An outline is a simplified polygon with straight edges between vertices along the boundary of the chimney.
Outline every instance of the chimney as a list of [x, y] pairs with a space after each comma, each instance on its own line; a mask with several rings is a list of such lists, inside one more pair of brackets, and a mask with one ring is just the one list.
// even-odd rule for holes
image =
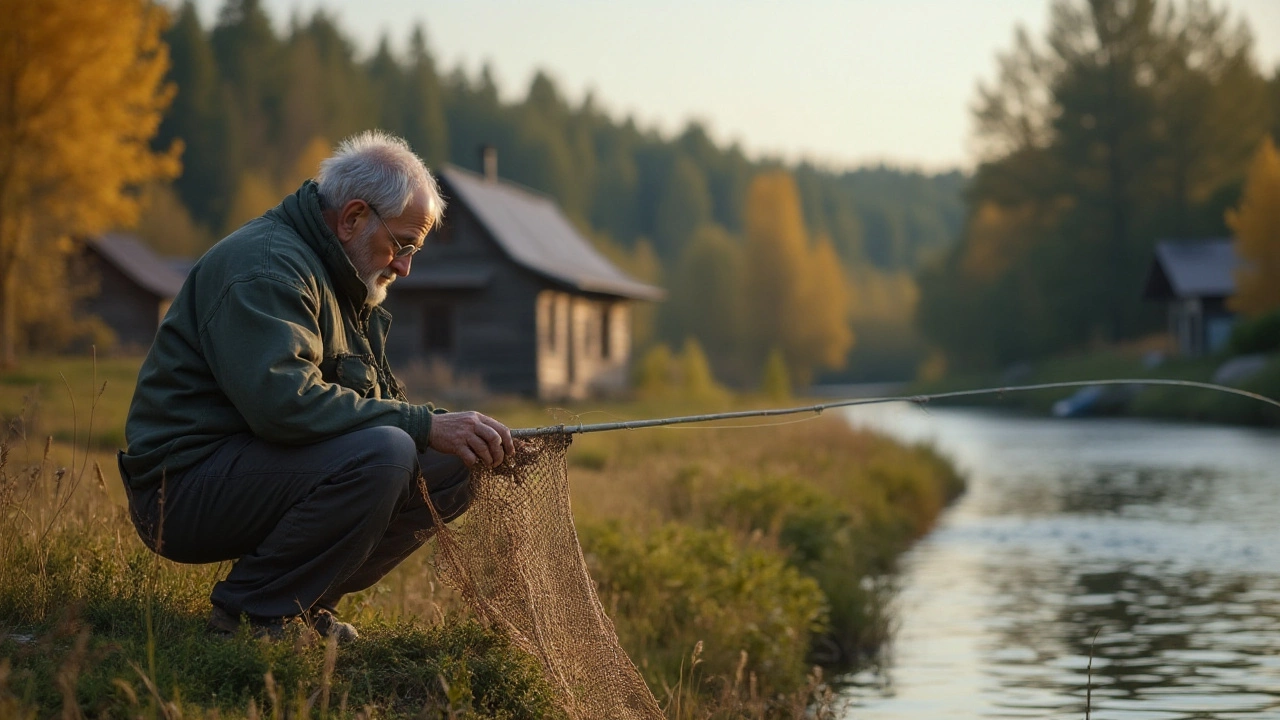
[[481, 146], [480, 151], [482, 172], [486, 181], [491, 182], [496, 182], [498, 178], [498, 163], [497, 150], [493, 145], [486, 144]]

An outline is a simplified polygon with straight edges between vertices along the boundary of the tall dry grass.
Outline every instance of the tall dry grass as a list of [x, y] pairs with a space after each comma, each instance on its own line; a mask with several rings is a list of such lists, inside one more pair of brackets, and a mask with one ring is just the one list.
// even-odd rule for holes
[[[282, 642], [212, 637], [205, 632], [209, 590], [229, 565], [185, 566], [162, 560], [144, 548], [129, 522], [111, 459], [87, 431], [88, 418], [113, 400], [119, 367], [103, 389], [86, 362], [77, 374], [64, 364], [58, 371], [72, 388], [92, 387], [97, 396], [77, 400], [71, 419], [50, 414], [49, 406], [74, 407], [23, 384], [42, 370], [25, 368], [22, 382], [0, 380], [0, 404], [8, 428], [0, 445], [0, 717], [303, 717], [552, 718], [561, 716], [535, 662], [498, 635], [469, 620], [457, 597], [437, 582], [429, 545], [372, 589], [345, 599], [340, 611], [361, 626], [362, 640], [337, 649], [312, 641], [299, 629]], [[925, 448], [905, 448], [829, 419], [767, 428], [623, 432], [578, 438], [569, 457], [575, 515], [589, 563], [624, 644], [672, 719], [833, 717], [832, 688], [816, 665], [844, 663], [876, 646], [886, 632], [884, 577], [899, 552], [928, 527], [959, 485], [949, 467]], [[19, 392], [37, 393], [45, 409], [38, 424], [22, 420], [20, 404], [4, 405]], [[546, 424], [539, 410], [523, 405], [494, 411], [514, 425]], [[653, 416], [680, 408], [633, 405], [612, 407], [612, 415]], [[122, 432], [98, 420], [96, 432]]]

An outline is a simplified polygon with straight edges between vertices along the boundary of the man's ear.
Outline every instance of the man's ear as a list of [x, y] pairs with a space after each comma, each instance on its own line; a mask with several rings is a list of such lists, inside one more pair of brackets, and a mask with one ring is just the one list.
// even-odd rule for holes
[[358, 199], [351, 199], [342, 208], [338, 210], [336, 226], [334, 230], [335, 234], [344, 245], [352, 241], [357, 235], [357, 228], [362, 217], [370, 211], [368, 205], [365, 201]]

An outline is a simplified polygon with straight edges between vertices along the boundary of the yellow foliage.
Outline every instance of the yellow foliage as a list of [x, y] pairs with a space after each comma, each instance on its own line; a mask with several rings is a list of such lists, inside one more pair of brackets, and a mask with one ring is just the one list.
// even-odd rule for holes
[[[854, 344], [854, 336], [849, 321], [850, 294], [842, 265], [832, 243], [823, 236], [817, 243], [808, 259], [808, 281], [802, 284], [800, 299], [806, 321], [797, 327], [800, 338], [801, 356], [814, 359], [816, 363], [829, 368], [843, 367], [847, 352]], [[799, 375], [806, 383], [810, 378]]]
[[931, 351], [927, 357], [919, 364], [916, 375], [917, 379], [923, 382], [936, 382], [942, 379], [947, 374], [947, 363], [946, 356], [940, 351], [935, 349]]
[[989, 282], [999, 278], [1021, 254], [1027, 245], [1030, 223], [1034, 221], [1034, 208], [1007, 208], [992, 202], [983, 202], [970, 219], [961, 266], [964, 274], [978, 281]]
[[1280, 307], [1280, 153], [1270, 137], [1266, 137], [1256, 153], [1249, 172], [1239, 207], [1228, 211], [1225, 221], [1234, 233], [1237, 253], [1247, 264], [1236, 271], [1237, 293], [1229, 299], [1231, 309], [1252, 316], [1261, 315]]
[[874, 321], [891, 322], [906, 325], [912, 322], [920, 293], [918, 285], [912, 275], [905, 271], [885, 271], [872, 266], [851, 268], [849, 289], [850, 297], [850, 317], [857, 321]]
[[800, 296], [805, 279], [808, 240], [794, 180], [789, 174], [780, 171], [757, 176], [749, 186], [745, 221], [748, 283], [747, 302], [759, 343], [765, 346], [781, 343], [785, 345], [789, 329], [802, 311]]
[[0, 335], [4, 362], [13, 362], [17, 332], [25, 319], [14, 301], [17, 278], [29, 273], [28, 263], [65, 262], [66, 256], [50, 251], [54, 238], [99, 232], [112, 227], [133, 225], [139, 212], [140, 195], [135, 189], [152, 181], [178, 175], [180, 145], [158, 154], [149, 146], [174, 91], [162, 82], [168, 67], [168, 52], [160, 37], [168, 16], [161, 6], [148, 0], [43, 0], [39, 2], [9, 2], [0, 16], [0, 137], [0, 302], [4, 303]]
[[849, 321], [851, 299], [844, 271], [831, 243], [824, 238], [811, 245], [803, 220], [798, 192], [793, 178], [787, 173], [779, 171], [757, 176], [749, 186], [746, 217], [746, 303], [753, 343], [760, 357], [767, 348], [778, 348], [789, 364], [795, 380], [806, 384], [817, 367], [841, 368], [854, 340]]

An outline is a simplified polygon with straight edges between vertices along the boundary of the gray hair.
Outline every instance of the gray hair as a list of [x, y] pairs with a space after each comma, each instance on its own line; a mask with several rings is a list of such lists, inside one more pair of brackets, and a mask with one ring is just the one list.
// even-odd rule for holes
[[400, 217], [417, 190], [422, 189], [427, 197], [427, 217], [434, 228], [443, 214], [445, 205], [437, 183], [418, 156], [414, 154], [404, 139], [381, 130], [368, 130], [347, 138], [340, 143], [332, 156], [322, 161], [316, 178], [322, 206], [328, 209], [338, 209], [355, 199], [363, 200], [388, 217]]

